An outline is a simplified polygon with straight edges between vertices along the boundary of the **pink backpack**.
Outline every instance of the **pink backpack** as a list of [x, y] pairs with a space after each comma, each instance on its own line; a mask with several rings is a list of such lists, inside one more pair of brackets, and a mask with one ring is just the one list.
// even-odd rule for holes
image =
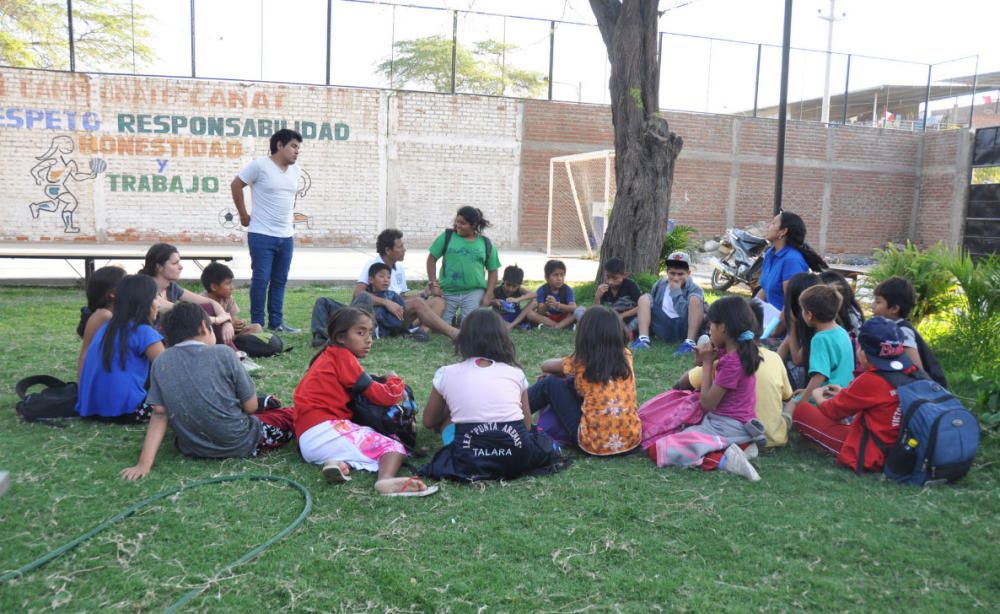
[[696, 391], [687, 391], [670, 389], [648, 400], [639, 407], [638, 412], [642, 427], [641, 448], [646, 449], [655, 445], [656, 441], [669, 435], [679, 432], [688, 426], [699, 424], [705, 415], [700, 403], [700, 393]]

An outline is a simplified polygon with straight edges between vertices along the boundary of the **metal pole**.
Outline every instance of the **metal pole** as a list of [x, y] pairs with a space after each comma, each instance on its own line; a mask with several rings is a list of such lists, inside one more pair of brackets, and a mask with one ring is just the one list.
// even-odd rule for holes
[[331, 85], [331, 55], [332, 33], [332, 0], [327, 0], [327, 26], [326, 49], [326, 64], [325, 85]]
[[451, 61], [451, 93], [456, 94], [456, 75], [457, 53], [457, 39], [458, 17], [458, 10], [453, 11], [453, 35]]
[[195, 0], [190, 0], [190, 29], [191, 35], [190, 39], [191, 53], [191, 76], [192, 78], [196, 77], [196, 39], [195, 16]]
[[71, 72], [75, 72], [75, 48], [73, 22], [73, 17], [72, 0], [67, 0], [68, 39], [69, 47], [69, 63]]
[[849, 87], [850, 74], [851, 60], [852, 56], [848, 54], [847, 59], [844, 94], [843, 109], [843, 124], [846, 126], [848, 118], [848, 109]]
[[554, 44], [555, 22], [553, 19], [550, 23], [550, 39], [549, 60], [548, 83], [548, 100], [553, 100], [553, 77], [554, 55]]
[[978, 71], [979, 57], [977, 54], [976, 59], [973, 83], [972, 88], [972, 93], [970, 105], [970, 115], [968, 128], [972, 129], [973, 125], [975, 98], [976, 89], [978, 84]]
[[792, 8], [793, 0], [785, 0], [783, 37], [779, 111], [778, 136], [776, 158], [776, 166], [773, 213], [777, 216], [781, 211], [786, 127], [787, 119], [787, 108], [791, 29], [792, 19]]
[[820, 19], [828, 20], [828, 37], [826, 51], [826, 58], [824, 87], [822, 103], [821, 122], [829, 124], [830, 103], [829, 93], [831, 66], [833, 30], [834, 24], [836, 20], [835, 15], [835, 8], [836, 0], [830, 0], [830, 14], [826, 17], [820, 16]]
[[661, 76], [662, 57], [663, 41], [663, 33], [659, 31], [658, 36], [657, 63], [656, 68], [656, 83], [657, 101], [659, 99]]
[[929, 109], [929, 103], [932, 80], [932, 74], [933, 64], [928, 64], [928, 70], [927, 83], [925, 91], [925, 96], [923, 117], [922, 126], [922, 132], [926, 132]]
[[760, 70], [762, 51], [762, 44], [757, 44], [757, 53], [755, 77], [755, 89], [754, 96], [753, 117], [757, 117], [758, 113], [758, 104], [759, 84]]

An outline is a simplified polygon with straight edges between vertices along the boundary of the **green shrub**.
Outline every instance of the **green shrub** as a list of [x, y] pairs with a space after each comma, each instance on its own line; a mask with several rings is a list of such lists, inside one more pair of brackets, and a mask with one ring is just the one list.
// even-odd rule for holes
[[672, 230], [665, 235], [664, 241], [661, 249], [660, 260], [661, 265], [670, 253], [676, 251], [683, 251], [690, 254], [697, 250], [699, 246], [697, 231], [694, 227], [682, 225], [676, 225]]
[[632, 276], [643, 293], [649, 293], [655, 283], [659, 280], [659, 276], [649, 273], [639, 273]]
[[944, 263], [951, 254], [940, 242], [924, 252], [908, 241], [906, 246], [901, 249], [892, 244], [875, 252], [876, 263], [869, 271], [866, 278], [866, 284], [873, 290], [879, 283], [893, 276], [905, 277], [913, 284], [916, 296], [916, 303], [908, 319], [917, 324], [930, 315], [942, 312], [954, 304], [954, 278]]

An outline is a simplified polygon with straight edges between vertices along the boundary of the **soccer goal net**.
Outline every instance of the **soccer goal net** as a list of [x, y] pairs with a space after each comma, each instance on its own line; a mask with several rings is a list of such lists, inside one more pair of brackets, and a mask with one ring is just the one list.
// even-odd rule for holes
[[550, 158], [548, 215], [547, 224], [547, 253], [585, 253], [589, 255], [600, 249], [615, 196], [614, 150], [602, 150]]

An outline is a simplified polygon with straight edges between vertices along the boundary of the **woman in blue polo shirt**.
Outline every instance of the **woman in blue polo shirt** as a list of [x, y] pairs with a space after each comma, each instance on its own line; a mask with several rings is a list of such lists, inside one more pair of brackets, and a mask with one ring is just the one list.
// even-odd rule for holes
[[768, 227], [766, 238], [772, 245], [765, 253], [758, 296], [779, 310], [783, 310], [785, 293], [789, 280], [796, 274], [810, 270], [819, 271], [828, 268], [821, 256], [805, 243], [806, 227], [800, 216], [790, 212], [784, 211], [774, 217]]

